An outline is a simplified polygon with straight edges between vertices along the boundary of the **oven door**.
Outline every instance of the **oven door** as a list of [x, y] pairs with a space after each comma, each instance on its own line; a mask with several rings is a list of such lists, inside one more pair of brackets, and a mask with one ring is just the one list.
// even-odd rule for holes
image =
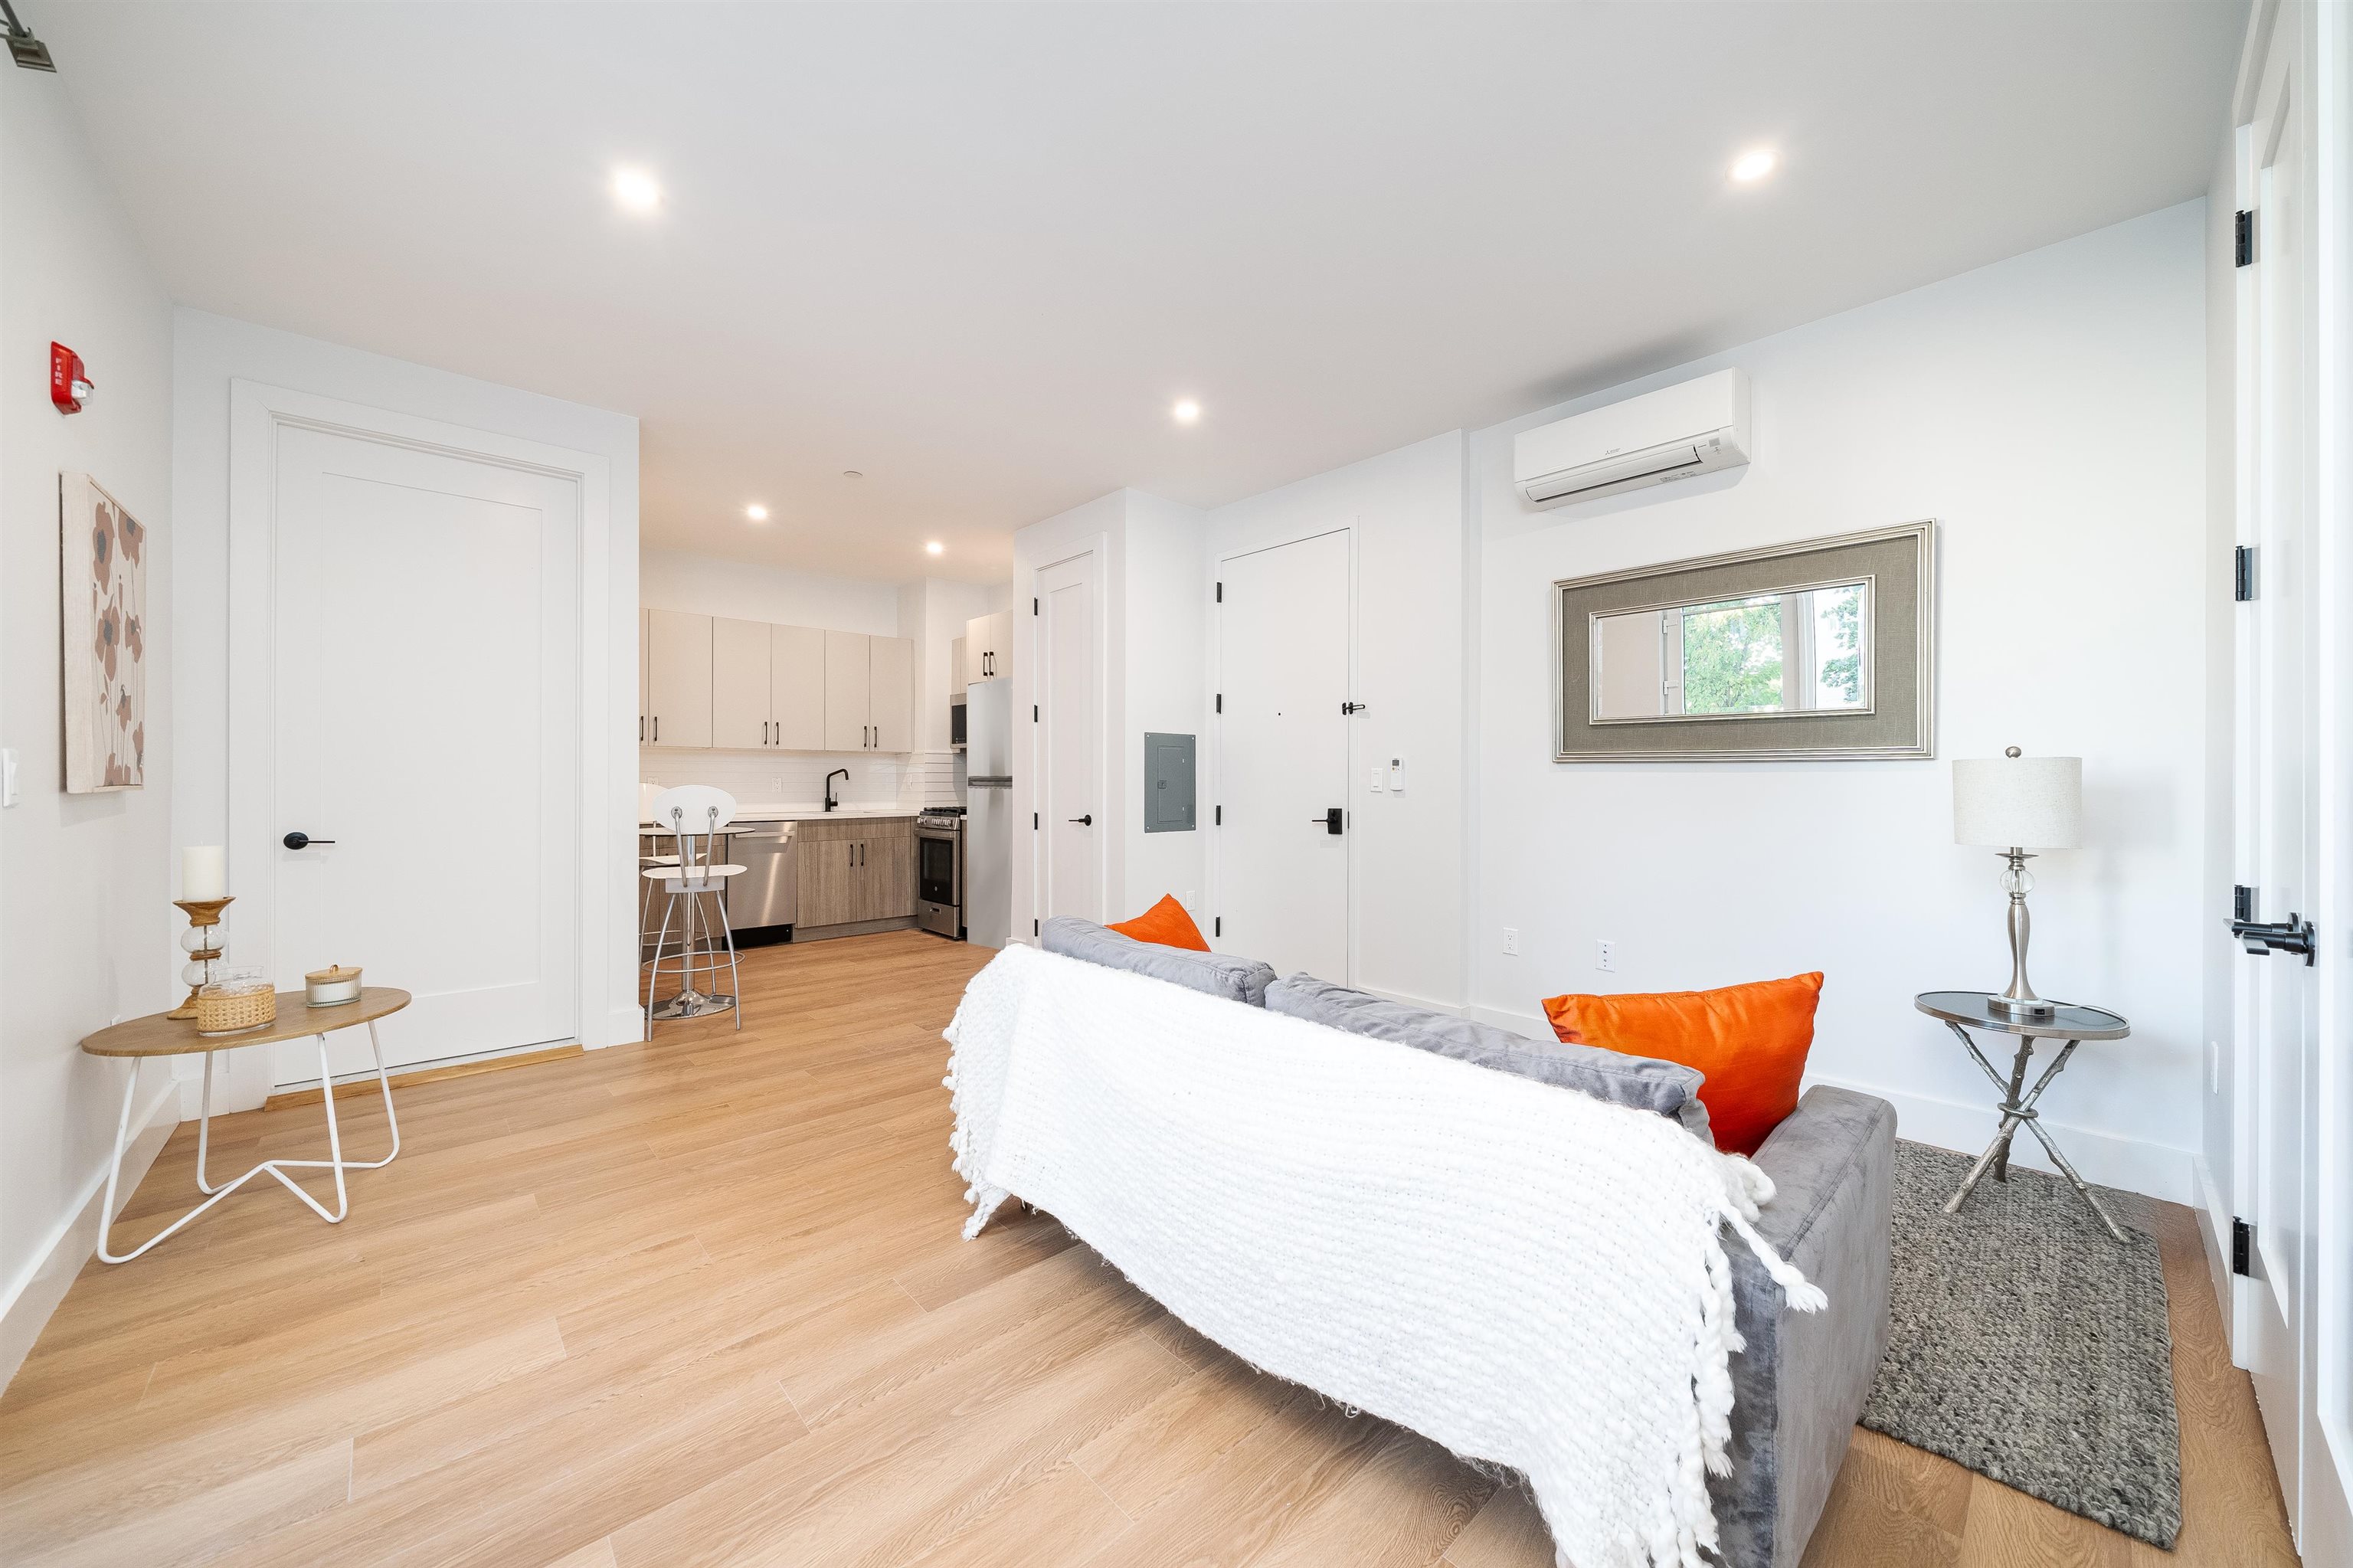
[[962, 936], [960, 833], [957, 830], [935, 830], [918, 827], [915, 839], [918, 925], [953, 938]]

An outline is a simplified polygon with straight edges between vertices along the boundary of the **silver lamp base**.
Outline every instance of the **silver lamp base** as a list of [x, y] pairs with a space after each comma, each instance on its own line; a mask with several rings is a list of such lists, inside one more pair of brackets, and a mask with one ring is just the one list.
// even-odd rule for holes
[[1986, 998], [1989, 1010], [2014, 1018], [2042, 1020], [2054, 1017], [2059, 1003], [2036, 997], [2016, 998], [1993, 993]]

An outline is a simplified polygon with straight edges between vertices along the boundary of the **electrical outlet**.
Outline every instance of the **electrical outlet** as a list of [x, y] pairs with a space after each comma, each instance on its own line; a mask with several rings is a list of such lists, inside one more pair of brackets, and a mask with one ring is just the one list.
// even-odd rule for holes
[[1601, 972], [1617, 972], [1616, 946], [1614, 939], [1597, 939], [1596, 948], [1596, 969]]
[[1506, 956], [1519, 956], [1519, 933], [1515, 927], [1504, 927], [1502, 934], [1502, 951]]

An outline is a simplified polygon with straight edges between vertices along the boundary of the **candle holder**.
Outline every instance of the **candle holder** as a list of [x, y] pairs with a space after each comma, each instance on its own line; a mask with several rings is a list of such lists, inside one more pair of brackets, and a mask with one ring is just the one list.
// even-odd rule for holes
[[212, 899], [174, 901], [176, 906], [186, 914], [190, 926], [178, 941], [191, 959], [184, 968], [181, 977], [190, 989], [181, 1006], [164, 1015], [170, 1019], [191, 1020], [196, 1017], [197, 991], [212, 979], [212, 965], [224, 955], [216, 936], [223, 911], [234, 897], [227, 896]]

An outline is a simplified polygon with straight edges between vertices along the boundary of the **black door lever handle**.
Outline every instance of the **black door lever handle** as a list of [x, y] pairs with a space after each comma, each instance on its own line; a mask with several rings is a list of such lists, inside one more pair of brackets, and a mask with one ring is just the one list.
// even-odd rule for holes
[[2316, 929], [2312, 922], [2293, 912], [2285, 921], [2268, 923], [2232, 919], [2230, 930], [2250, 954], [2266, 956], [2274, 951], [2302, 955], [2307, 967], [2314, 965], [2316, 948]]
[[1329, 808], [1324, 815], [1309, 820], [1313, 823], [1324, 826], [1330, 835], [1338, 836], [1344, 834], [1344, 812], [1341, 807]]
[[314, 845], [332, 845], [336, 841], [312, 838], [299, 830], [285, 834], [281, 842], [289, 849], [297, 851]]
[[1092, 826], [1092, 814], [1088, 813], [1077, 819], [1069, 819], [1068, 821], [1076, 824]]

